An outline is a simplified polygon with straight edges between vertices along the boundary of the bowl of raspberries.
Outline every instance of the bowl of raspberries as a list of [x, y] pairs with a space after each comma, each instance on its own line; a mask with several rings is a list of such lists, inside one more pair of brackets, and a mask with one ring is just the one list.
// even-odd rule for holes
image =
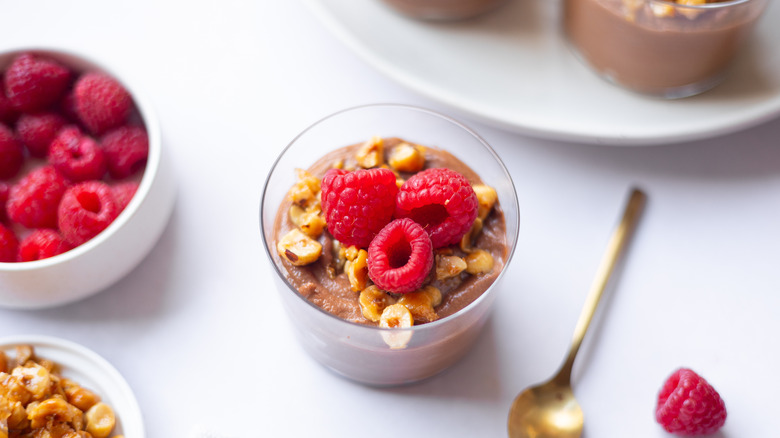
[[160, 130], [151, 108], [133, 87], [106, 67], [83, 56], [63, 50], [30, 48], [0, 53], [0, 306], [11, 308], [45, 308], [73, 302], [103, 290], [124, 276], [144, 258], [159, 238], [172, 210], [174, 191], [173, 180], [162, 152]]

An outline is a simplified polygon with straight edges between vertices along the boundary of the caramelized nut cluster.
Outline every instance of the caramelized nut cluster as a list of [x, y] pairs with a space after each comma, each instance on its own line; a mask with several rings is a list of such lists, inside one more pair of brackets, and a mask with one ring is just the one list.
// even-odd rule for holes
[[[98, 395], [69, 379], [62, 377], [58, 365], [49, 360], [37, 357], [32, 346], [24, 345], [16, 347], [16, 356], [13, 360], [0, 350], [0, 438], [105, 438], [111, 436], [116, 424], [115, 415], [111, 407], [102, 402]], [[112, 438], [123, 438], [120, 434]]]
[[298, 180], [288, 192], [288, 196], [292, 203], [289, 212], [290, 221], [298, 227], [292, 230], [282, 237], [277, 244], [277, 251], [280, 256], [286, 259], [296, 266], [302, 266], [315, 262], [320, 257], [322, 250], [322, 245], [316, 240], [322, 233], [325, 227], [325, 220], [321, 210], [320, 193], [320, 180], [304, 170], [296, 169]]
[[670, 4], [666, 4], [659, 2], [649, 2], [646, 0], [623, 0], [623, 5], [629, 21], [635, 21], [639, 10], [645, 6], [649, 8], [649, 12], [654, 16], [660, 18], [665, 18], [677, 16], [678, 14], [686, 17], [689, 19], [694, 19], [703, 11], [693, 8], [685, 8], [685, 6], [700, 6], [712, 3], [724, 2], [726, 0], [669, 0], [670, 2], [683, 7], [681, 8]]
[[[363, 316], [381, 327], [412, 327], [415, 322], [424, 323], [434, 321], [439, 318], [435, 309], [442, 303], [442, 292], [431, 282], [448, 280], [459, 281], [464, 276], [490, 273], [493, 268], [493, 259], [490, 253], [473, 246], [482, 231], [483, 224], [496, 205], [498, 197], [495, 189], [483, 184], [473, 184], [473, 188], [478, 200], [478, 214], [471, 229], [463, 238], [457, 247], [445, 248], [436, 251], [434, 269], [425, 285], [418, 291], [400, 295], [381, 290], [368, 277], [367, 250], [353, 246], [345, 247], [334, 239], [332, 247], [332, 256], [328, 268], [329, 276], [334, 278], [341, 273], [346, 273], [352, 290], [360, 295], [358, 300]], [[283, 236], [276, 245], [279, 255], [298, 267], [317, 261], [322, 253], [322, 245], [318, 240], [326, 225], [320, 202], [320, 180], [305, 171], [297, 169], [298, 180], [287, 194], [292, 204], [289, 213], [290, 220], [297, 227]], [[348, 170], [383, 167], [391, 170], [396, 176], [396, 182], [399, 187], [405, 183], [402, 174], [413, 174], [425, 169], [425, 147], [403, 141], [390, 146], [392, 150], [387, 150], [385, 140], [377, 135], [359, 146], [354, 157], [336, 160], [331, 167]]]

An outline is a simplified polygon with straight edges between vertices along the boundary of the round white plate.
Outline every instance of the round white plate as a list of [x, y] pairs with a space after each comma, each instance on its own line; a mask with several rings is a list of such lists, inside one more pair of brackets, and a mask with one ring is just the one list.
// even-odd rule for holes
[[144, 426], [141, 412], [131, 388], [117, 370], [107, 361], [92, 351], [78, 344], [65, 340], [48, 336], [27, 335], [0, 338], [0, 350], [4, 351], [10, 358], [15, 357], [15, 346], [24, 344], [33, 345], [37, 357], [51, 360], [61, 367], [62, 375], [69, 378], [84, 387], [91, 390], [100, 396], [102, 401], [112, 407], [116, 415], [117, 425], [112, 435], [123, 435], [129, 438], [141, 438], [145, 437]]
[[598, 77], [575, 57], [562, 36], [558, 25], [560, 0], [514, 0], [495, 12], [472, 21], [456, 23], [435, 23], [412, 20], [394, 12], [378, 0], [303, 0], [314, 14], [342, 41], [370, 64], [394, 80], [449, 107], [465, 116], [519, 133], [560, 140], [619, 145], [647, 145], [706, 138], [743, 129], [768, 120], [780, 114], [780, 52], [776, 44], [780, 39], [780, 5], [773, 1], [758, 26], [756, 34], [737, 60], [726, 82], [715, 89], [695, 97], [671, 101], [640, 96], [610, 84]]

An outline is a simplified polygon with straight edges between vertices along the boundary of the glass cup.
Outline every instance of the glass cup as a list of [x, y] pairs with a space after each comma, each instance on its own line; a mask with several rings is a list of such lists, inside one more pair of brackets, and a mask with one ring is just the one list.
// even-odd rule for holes
[[463, 20], [476, 17], [493, 10], [506, 3], [508, 0], [382, 0], [387, 4], [401, 13], [410, 17], [423, 20], [440, 21]]
[[[265, 251], [275, 271], [274, 281], [298, 339], [305, 350], [316, 360], [336, 373], [363, 384], [382, 386], [406, 384], [424, 379], [440, 372], [460, 359], [471, 347], [488, 317], [499, 286], [516, 247], [519, 227], [519, 212], [516, 193], [511, 177], [500, 159], [489, 145], [473, 131], [452, 119], [429, 110], [403, 105], [377, 104], [356, 107], [340, 111], [317, 122], [298, 135], [283, 151], [271, 168], [263, 191], [260, 209], [261, 229]], [[306, 299], [286, 281], [285, 272], [275, 248], [274, 225], [278, 209], [295, 179], [295, 168], [306, 168], [327, 152], [341, 147], [366, 141], [374, 136], [397, 137], [423, 145], [447, 150], [476, 171], [485, 183], [496, 189], [506, 225], [506, 253], [504, 267], [492, 285], [472, 303], [454, 314], [435, 321], [405, 329], [386, 329], [347, 321], [326, 312]]]
[[714, 87], [724, 80], [728, 68], [767, 6], [768, 0], [737, 0], [691, 5], [684, 5], [664, 0], [563, 0], [563, 27], [568, 40], [580, 58], [607, 80], [639, 93], [667, 98], [681, 98], [701, 93]]

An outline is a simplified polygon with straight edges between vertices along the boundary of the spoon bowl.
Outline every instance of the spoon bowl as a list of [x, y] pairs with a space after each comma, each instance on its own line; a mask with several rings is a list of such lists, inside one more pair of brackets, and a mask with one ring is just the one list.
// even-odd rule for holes
[[627, 203], [621, 220], [611, 237], [578, 321], [567, 357], [557, 374], [547, 382], [529, 388], [520, 393], [515, 399], [510, 410], [508, 421], [509, 438], [581, 438], [584, 422], [584, 415], [572, 391], [570, 379], [574, 360], [608, 281], [617, 262], [624, 250], [638, 220], [647, 196], [639, 189], [633, 189]]
[[580, 437], [584, 422], [583, 412], [574, 396], [570, 385], [560, 383], [554, 379], [537, 386], [529, 388], [518, 395], [513, 404], [510, 412], [509, 437], [535, 437], [576, 438]]

